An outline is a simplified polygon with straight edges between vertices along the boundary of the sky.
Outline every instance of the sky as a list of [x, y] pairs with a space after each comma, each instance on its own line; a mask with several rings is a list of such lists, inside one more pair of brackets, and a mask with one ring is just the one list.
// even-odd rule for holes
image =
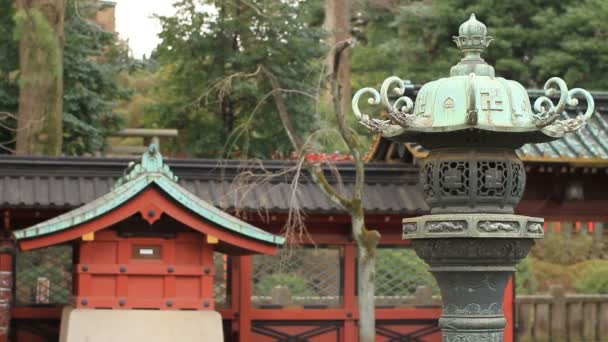
[[160, 41], [157, 35], [161, 32], [161, 27], [157, 19], [152, 18], [153, 14], [166, 15], [171, 15], [175, 12], [172, 6], [173, 0], [115, 0], [116, 4], [116, 28], [121, 38], [127, 40], [135, 58], [140, 58], [144, 55], [149, 56], [151, 51], [155, 48]]

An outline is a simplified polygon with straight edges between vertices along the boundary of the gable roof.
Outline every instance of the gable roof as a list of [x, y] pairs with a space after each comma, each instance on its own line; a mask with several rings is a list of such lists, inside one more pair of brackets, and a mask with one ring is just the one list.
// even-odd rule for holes
[[134, 199], [145, 190], [153, 187], [158, 189], [165, 196], [190, 212], [195, 214], [201, 219], [230, 232], [265, 244], [280, 245], [284, 243], [284, 237], [275, 235], [253, 226], [216, 208], [177, 184], [177, 178], [164, 162], [161, 155], [157, 150], [156, 145], [152, 144], [147, 152], [143, 154], [141, 163], [130, 165], [127, 174], [120, 178], [110, 192], [78, 208], [28, 228], [13, 232], [16, 241], [36, 238], [47, 235], [59, 233], [97, 219], [118, 209]]
[[[608, 92], [591, 92], [596, 104], [596, 112], [583, 128], [576, 132], [567, 134], [563, 138], [545, 143], [527, 144], [516, 150], [523, 162], [567, 164], [573, 166], [585, 166], [608, 167]], [[404, 152], [410, 153], [414, 158], [425, 158], [429, 151], [417, 143], [405, 143], [402, 148], [390, 148], [391, 142], [378, 136], [368, 156], [368, 160], [377, 161], [394, 159], [394, 155], [386, 155], [390, 151], [402, 157]], [[572, 107], [562, 114], [564, 118], [572, 118], [584, 111], [584, 107]], [[539, 97], [544, 95], [543, 90], [527, 90], [532, 104]], [[416, 96], [420, 86], [408, 89], [409, 96], [414, 97]]]

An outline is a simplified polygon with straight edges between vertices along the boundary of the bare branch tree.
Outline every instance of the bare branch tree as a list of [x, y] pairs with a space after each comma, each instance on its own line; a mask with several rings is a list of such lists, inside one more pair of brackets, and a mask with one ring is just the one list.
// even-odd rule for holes
[[365, 222], [363, 200], [365, 179], [363, 155], [355, 132], [348, 126], [342, 105], [342, 97], [338, 71], [342, 53], [347, 50], [350, 45], [350, 40], [345, 40], [336, 44], [330, 53], [334, 64], [329, 79], [332, 103], [340, 134], [354, 160], [356, 173], [354, 190], [352, 194], [348, 194], [338, 189], [328, 181], [321, 163], [308, 162], [305, 157], [305, 153], [309, 147], [303, 140], [295, 128], [284, 100], [279, 79], [268, 68], [261, 66], [260, 70], [270, 83], [273, 90], [272, 94], [283, 126], [292, 144], [298, 153], [299, 157], [299, 163], [308, 170], [312, 180], [328, 198], [346, 211], [351, 218], [351, 232], [358, 246], [358, 275], [359, 282], [358, 286], [359, 324], [359, 341], [370, 342], [375, 340], [375, 316], [374, 293], [375, 265], [376, 251], [380, 238], [380, 233], [376, 230], [371, 230], [366, 227]]

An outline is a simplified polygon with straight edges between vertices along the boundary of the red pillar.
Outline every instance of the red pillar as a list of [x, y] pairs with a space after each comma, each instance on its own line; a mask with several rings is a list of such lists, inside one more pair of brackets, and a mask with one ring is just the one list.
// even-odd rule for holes
[[514, 323], [515, 325], [514, 316], [514, 311], [515, 299], [514, 292], [515, 294], [514, 285], [514, 279], [512, 276], [506, 286], [505, 293], [503, 303], [503, 309], [505, 317], [507, 320], [507, 324], [506, 328], [504, 332], [504, 342], [514, 342]]
[[[10, 318], [11, 308], [13, 276], [12, 274], [13, 258], [11, 251], [4, 251], [0, 253], [0, 342], [4, 342], [8, 341], [10, 324], [11, 316]], [[13, 249], [8, 246], [4, 248]]]
[[250, 314], [251, 310], [252, 280], [252, 256], [241, 256], [236, 258], [238, 261], [235, 270], [239, 275], [238, 316], [239, 342], [252, 342], [252, 336], [251, 317]]

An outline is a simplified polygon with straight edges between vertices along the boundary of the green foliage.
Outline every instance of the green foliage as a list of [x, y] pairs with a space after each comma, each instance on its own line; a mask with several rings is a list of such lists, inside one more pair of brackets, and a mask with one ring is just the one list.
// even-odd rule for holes
[[608, 260], [594, 259], [587, 260], [568, 265], [549, 262], [537, 259], [531, 256], [528, 257], [536, 285], [537, 292], [547, 292], [552, 285], [562, 285], [566, 290], [571, 292], [576, 291], [576, 283], [582, 278], [591, 270], [604, 267], [608, 264]]
[[0, 153], [8, 152], [1, 147], [5, 147], [10, 149], [14, 148], [14, 142], [12, 142], [14, 136], [13, 132], [16, 127], [16, 120], [2, 113], [9, 113], [13, 114], [17, 112], [18, 95], [18, 86], [15, 80], [15, 75], [18, 68], [19, 58], [18, 54], [19, 48], [18, 42], [13, 39], [14, 31], [14, 9], [12, 1], [4, 0], [0, 0], [0, 45], [2, 48], [0, 50]]
[[603, 262], [605, 263], [600, 264], [595, 267], [589, 269], [576, 281], [575, 286], [578, 292], [582, 293], [597, 294], [608, 294], [608, 262]]
[[608, 2], [602, 0], [566, 1], [543, 0], [531, 2], [526, 0], [498, 1], [493, 0], [445, 0], [441, 1], [409, 1], [400, 6], [390, 7], [374, 2], [361, 3], [359, 23], [365, 23], [357, 27], [358, 46], [352, 50], [353, 83], [358, 87], [380, 82], [390, 74], [395, 74], [419, 84], [449, 75], [449, 68], [460, 60], [461, 55], [450, 37], [458, 35], [459, 25], [473, 13], [488, 26], [488, 34], [496, 39], [483, 57], [495, 67], [497, 75], [519, 81], [526, 87], [540, 88], [550, 76], [560, 75], [570, 84], [595, 89], [608, 87], [608, 80], [597, 76], [608, 72], [608, 46], [604, 44], [608, 30]]
[[528, 257], [522, 260], [516, 267], [515, 282], [516, 280], [516, 294], [532, 294], [536, 293], [538, 289], [537, 282], [534, 275], [532, 268], [532, 263]]
[[406, 296], [414, 294], [417, 288], [422, 286], [431, 288], [434, 295], [439, 293], [439, 289], [434, 278], [428, 269], [428, 265], [416, 255], [415, 251], [411, 249], [383, 249], [379, 248], [377, 252], [376, 263], [376, 296]]
[[277, 286], [282, 286], [287, 287], [291, 296], [311, 296], [315, 295], [314, 290], [308, 286], [306, 280], [295, 273], [275, 273], [262, 277], [255, 285], [255, 293], [262, 296], [271, 296], [273, 293], [273, 289]]
[[[257, 0], [247, 2], [232, 0], [219, 2], [209, 1], [182, 0], [175, 3], [177, 16], [159, 18], [163, 28], [160, 35], [162, 42], [152, 56], [161, 64], [160, 74], [163, 80], [158, 88], [157, 98], [159, 103], [151, 109], [146, 124], [180, 129], [180, 140], [176, 148], [196, 156], [217, 157], [223, 153], [242, 156], [267, 157], [276, 152], [289, 154], [292, 150], [277, 113], [271, 94], [271, 86], [258, 68], [261, 64], [278, 76], [282, 88], [315, 94], [323, 55], [320, 29], [315, 27], [318, 23], [319, 1], [293, 1]], [[298, 130], [305, 133], [316, 122], [314, 102], [308, 96], [295, 92], [284, 92], [286, 103]]]
[[[133, 67], [133, 62], [127, 55], [126, 47], [118, 41], [116, 35], [102, 30], [99, 26], [89, 20], [88, 16], [96, 10], [98, 5], [92, 2], [80, 1], [76, 12], [75, 0], [68, 0], [66, 7], [64, 30], [63, 70], [64, 88], [64, 130], [63, 153], [70, 155], [77, 155], [99, 151], [102, 147], [107, 133], [118, 129], [121, 124], [121, 117], [114, 110], [117, 101], [127, 98], [130, 93], [117, 83], [118, 75], [123, 70], [130, 71]], [[51, 29], [38, 9], [25, 14], [22, 10], [15, 14], [13, 2], [0, 0], [0, 47], [0, 96], [0, 112], [16, 113], [18, 104], [18, 87], [16, 82], [19, 66], [19, 42], [14, 38], [20, 38], [24, 31], [24, 25], [36, 25], [36, 32], [31, 39], [40, 46], [46, 46], [53, 43]], [[0, 115], [0, 146], [13, 148], [15, 121]], [[56, 57], [61, 56], [61, 49], [54, 48], [52, 53], [46, 57], [46, 68], [61, 69]], [[38, 81], [20, 79], [21, 83]]]
[[555, 233], [548, 233], [543, 240], [538, 241], [536, 246], [531, 251], [531, 255], [538, 259], [551, 263], [563, 265], [569, 265], [586, 260], [593, 245], [593, 238], [588, 235], [582, 235], [568, 236], [567, 234]]
[[86, 13], [96, 10], [96, 6], [89, 2], [87, 7], [80, 3], [77, 12], [73, 0], [68, 2], [66, 10], [64, 62], [64, 140], [63, 149], [65, 154], [72, 155], [79, 155], [100, 150], [103, 146], [107, 134], [118, 129], [122, 123], [121, 117], [114, 109], [118, 101], [127, 98], [131, 93], [127, 90], [117, 83], [119, 72], [130, 69], [131, 63], [127, 55], [126, 47], [118, 42], [116, 35], [105, 31], [97, 25], [86, 18]]

